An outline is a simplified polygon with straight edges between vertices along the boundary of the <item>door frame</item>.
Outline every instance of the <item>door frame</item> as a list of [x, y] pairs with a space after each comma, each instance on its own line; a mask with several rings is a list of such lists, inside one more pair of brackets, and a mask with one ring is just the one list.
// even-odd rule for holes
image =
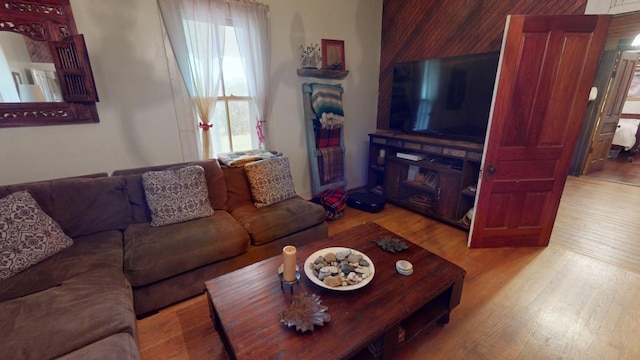
[[[605, 127], [608, 129], [615, 129], [621, 116], [626, 100], [629, 86], [637, 70], [638, 54], [636, 51], [628, 51], [614, 50], [616, 51], [605, 52], [603, 56], [609, 56], [614, 55], [615, 59], [612, 65], [607, 72], [607, 85], [601, 90], [604, 98], [598, 110], [595, 123], [593, 128], [592, 137], [582, 170], [581, 175], [588, 175], [602, 170], [607, 159], [612, 146], [612, 142], [606, 147], [597, 148], [603, 145], [602, 138], [614, 137], [610, 130], [606, 132]], [[629, 77], [624, 78], [628, 70]], [[599, 169], [595, 170], [599, 165], [603, 166]], [[602, 73], [596, 75], [605, 75], [604, 70]], [[631, 63], [634, 67], [630, 68]]]
[[[569, 170], [569, 175], [578, 177], [582, 175], [586, 165], [592, 139], [596, 130], [598, 115], [598, 111], [603, 104], [602, 104], [610, 70], [615, 60], [617, 51], [623, 51], [638, 50], [638, 48], [630, 46], [633, 38], [615, 39], [608, 38], [605, 47], [604, 52], [597, 70], [594, 86], [598, 88], [598, 94], [596, 100], [589, 102], [589, 103], [583, 122]], [[640, 33], [640, 23], [636, 32]]]

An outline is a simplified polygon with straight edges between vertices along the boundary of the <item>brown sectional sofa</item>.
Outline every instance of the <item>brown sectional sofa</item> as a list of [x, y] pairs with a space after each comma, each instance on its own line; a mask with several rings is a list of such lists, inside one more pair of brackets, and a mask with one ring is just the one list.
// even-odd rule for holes
[[[17, 191], [27, 190], [47, 214], [53, 218], [74, 241], [74, 245], [0, 283], [0, 353], [2, 358], [39, 359], [53, 358], [76, 359], [108, 358], [137, 359], [139, 355], [136, 343], [136, 318], [203, 292], [205, 280], [280, 253], [284, 245], [293, 244], [298, 246], [327, 236], [324, 208], [298, 196], [261, 209], [253, 205], [249, 183], [243, 168], [222, 168], [216, 160], [205, 161], [116, 171], [110, 176], [103, 174], [25, 184], [0, 186], [0, 198]], [[205, 170], [210, 202], [215, 211], [212, 216], [160, 227], [150, 227], [150, 210], [146, 204], [141, 177], [145, 171], [180, 168], [193, 163], [202, 166]]]

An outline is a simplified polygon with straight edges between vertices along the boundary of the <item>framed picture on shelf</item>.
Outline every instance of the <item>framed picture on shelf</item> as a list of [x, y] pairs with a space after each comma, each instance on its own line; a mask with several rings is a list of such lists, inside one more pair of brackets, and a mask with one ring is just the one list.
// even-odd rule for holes
[[631, 100], [640, 101], [640, 72], [635, 72], [635, 73], [630, 85], [627, 97], [627, 100]]
[[322, 63], [322, 68], [327, 69], [342, 70], [346, 70], [345, 63], [344, 41], [339, 40], [321, 39]]

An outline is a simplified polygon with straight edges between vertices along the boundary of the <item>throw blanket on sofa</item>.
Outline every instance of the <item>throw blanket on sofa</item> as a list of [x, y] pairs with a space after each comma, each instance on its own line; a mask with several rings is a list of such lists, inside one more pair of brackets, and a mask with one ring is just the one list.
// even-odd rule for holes
[[343, 177], [344, 161], [344, 153], [342, 147], [327, 147], [318, 149], [322, 156], [318, 158], [319, 172], [320, 178], [323, 183], [328, 183], [336, 179], [340, 179]]
[[341, 97], [341, 87], [333, 85], [315, 83], [311, 85], [311, 104], [317, 118], [314, 122], [314, 126], [326, 129], [340, 128], [344, 121], [344, 116]]
[[217, 155], [220, 162], [224, 165], [231, 167], [241, 167], [249, 163], [269, 158], [275, 157], [280, 155], [264, 150], [257, 149], [255, 150], [241, 151], [235, 152], [221, 153]]

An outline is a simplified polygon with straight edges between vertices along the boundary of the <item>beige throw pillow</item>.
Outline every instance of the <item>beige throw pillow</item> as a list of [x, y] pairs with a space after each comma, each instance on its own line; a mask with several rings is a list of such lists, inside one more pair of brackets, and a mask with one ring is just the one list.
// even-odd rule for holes
[[37, 203], [26, 190], [8, 195], [0, 200], [0, 279], [5, 280], [25, 269], [36, 264], [73, 245], [73, 240], [64, 233], [61, 228], [53, 219], [43, 212]]
[[245, 170], [250, 184], [251, 192], [255, 202], [255, 207], [265, 207], [296, 196], [293, 180], [290, 170], [288, 158], [283, 156], [259, 161], [245, 165]]
[[207, 185], [203, 166], [188, 166], [180, 169], [160, 171], [150, 171], [143, 174], [142, 179], [146, 199], [151, 212], [151, 226], [162, 226], [204, 217], [211, 216], [214, 211], [209, 201]]

